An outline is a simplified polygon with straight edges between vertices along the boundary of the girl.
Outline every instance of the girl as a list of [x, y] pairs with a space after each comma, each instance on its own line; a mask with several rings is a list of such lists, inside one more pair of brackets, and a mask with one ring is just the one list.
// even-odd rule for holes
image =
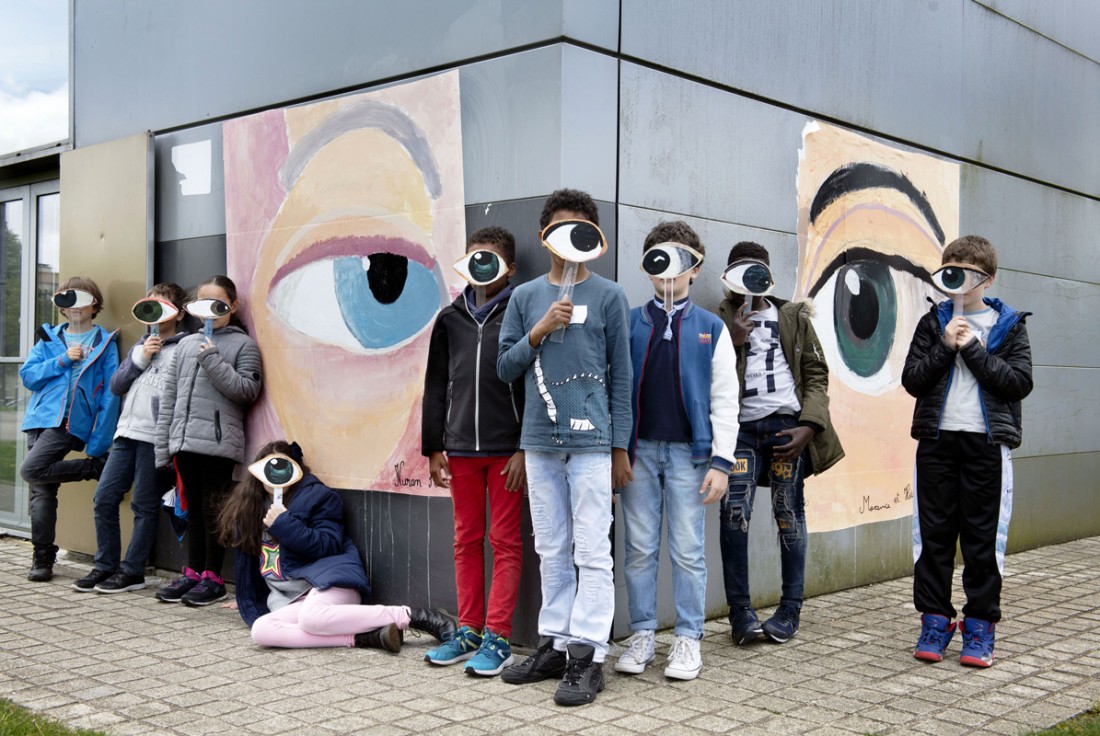
[[258, 645], [291, 648], [330, 647], [373, 647], [399, 652], [404, 629], [411, 627], [433, 635], [442, 642], [454, 636], [457, 621], [441, 611], [409, 608], [405, 606], [360, 605], [360, 599], [370, 595], [370, 586], [355, 544], [344, 535], [342, 499], [308, 471], [299, 445], [278, 441], [262, 446], [249, 470], [250, 477], [236, 486], [219, 517], [218, 534], [222, 544], [236, 548], [236, 606]]
[[182, 602], [190, 606], [206, 606], [227, 597], [221, 570], [225, 551], [214, 534], [219, 504], [231, 484], [235, 463], [245, 461], [245, 414], [260, 392], [262, 379], [261, 357], [257, 344], [247, 334], [236, 313], [239, 307], [236, 286], [227, 276], [214, 276], [198, 286], [197, 299], [216, 299], [229, 306], [223, 315], [214, 319], [212, 337], [197, 333], [181, 340], [165, 370], [155, 442], [156, 467], [168, 467], [174, 457], [178, 488], [188, 508], [188, 562], [181, 576], [157, 592], [156, 597], [164, 602]]

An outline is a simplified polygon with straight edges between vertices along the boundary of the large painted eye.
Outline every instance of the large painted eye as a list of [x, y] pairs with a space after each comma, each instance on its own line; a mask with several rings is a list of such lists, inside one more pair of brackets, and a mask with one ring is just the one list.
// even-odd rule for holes
[[734, 293], [750, 296], [765, 296], [771, 293], [774, 286], [774, 280], [768, 266], [761, 261], [742, 260], [729, 265], [721, 277], [723, 284]]
[[251, 464], [248, 469], [251, 474], [267, 486], [281, 488], [292, 485], [300, 480], [303, 474], [301, 468], [292, 458], [280, 453], [273, 453]]
[[989, 275], [979, 269], [958, 264], [946, 264], [932, 274], [932, 284], [942, 292], [949, 295], [962, 295], [978, 287], [989, 279]]
[[488, 250], [478, 250], [463, 256], [454, 265], [455, 270], [466, 280], [474, 286], [485, 286], [497, 280], [506, 271], [502, 261], [496, 253]]
[[593, 260], [603, 254], [609, 248], [601, 230], [591, 222], [580, 220], [564, 220], [549, 224], [540, 235], [541, 240], [550, 251], [566, 261], [580, 263]]
[[141, 299], [133, 305], [132, 312], [138, 321], [148, 325], [157, 324], [172, 319], [178, 315], [179, 311], [174, 305], [169, 302], [154, 298]]
[[218, 299], [210, 298], [205, 299], [200, 299], [187, 303], [184, 308], [187, 312], [196, 318], [204, 320], [209, 319], [218, 319], [227, 315], [231, 312], [231, 306], [225, 302]]
[[663, 279], [673, 279], [700, 265], [703, 259], [698, 252], [682, 244], [670, 242], [655, 245], [646, 251], [642, 256], [641, 269], [651, 277]]
[[52, 300], [56, 307], [64, 309], [71, 308], [81, 308], [93, 305], [96, 301], [93, 295], [85, 291], [77, 289], [69, 289], [56, 292], [53, 296]]

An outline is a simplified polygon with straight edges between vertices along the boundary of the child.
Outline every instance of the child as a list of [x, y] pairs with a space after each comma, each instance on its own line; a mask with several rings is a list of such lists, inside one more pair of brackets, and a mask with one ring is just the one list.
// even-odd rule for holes
[[[542, 604], [539, 616], [539, 646], [532, 656], [502, 672], [503, 681], [518, 685], [561, 676], [554, 700], [563, 706], [591, 703], [603, 686], [602, 668], [614, 612], [614, 590], [610, 532], [612, 488], [624, 486], [631, 478], [627, 447], [629, 442], [631, 374], [627, 301], [620, 286], [579, 265], [572, 300], [558, 298], [566, 261], [552, 252], [550, 273], [515, 289], [505, 314], [499, 342], [498, 374], [505, 383], [525, 377], [526, 403], [520, 445], [526, 452], [526, 469], [536, 549], [540, 557]], [[540, 218], [541, 227], [566, 220], [584, 220], [598, 226], [597, 205], [587, 193], [564, 188], [549, 195]], [[562, 341], [546, 339], [559, 328], [565, 330]]]
[[[397, 606], [361, 605], [361, 599], [370, 595], [370, 585], [357, 549], [344, 533], [343, 504], [339, 496], [309, 472], [298, 444], [275, 441], [259, 449], [248, 478], [234, 487], [218, 518], [217, 535], [223, 545], [239, 548], [235, 560], [237, 608], [244, 622], [250, 626], [253, 640], [261, 646], [292, 648], [335, 647], [373, 647], [399, 652], [403, 637], [401, 631], [409, 627], [430, 633], [442, 642], [454, 635], [455, 621], [440, 611]], [[261, 481], [254, 469], [273, 459], [284, 471], [291, 460], [300, 479], [281, 489], [281, 503], [275, 488]]]
[[166, 602], [182, 602], [190, 606], [206, 606], [227, 597], [221, 570], [225, 548], [216, 540], [215, 529], [219, 503], [230, 486], [235, 463], [245, 461], [245, 414], [260, 392], [262, 377], [261, 357], [256, 342], [248, 336], [236, 315], [239, 305], [235, 285], [227, 276], [214, 276], [198, 286], [197, 299], [217, 299], [230, 306], [228, 313], [214, 320], [212, 340], [199, 333], [181, 339], [166, 369], [156, 430], [155, 451], [157, 467], [167, 467], [174, 457], [179, 489], [186, 499], [188, 514], [188, 561], [182, 575], [156, 593], [157, 598]]
[[[702, 667], [699, 645], [704, 633], [707, 570], [704, 552], [705, 505], [719, 500], [725, 494], [737, 440], [738, 393], [736, 359], [727, 329], [720, 318], [692, 303], [688, 295], [691, 283], [699, 275], [705, 250], [694, 230], [682, 221], [661, 223], [652, 229], [644, 241], [643, 256], [657, 246], [684, 245], [699, 255], [698, 264], [672, 280], [651, 276], [657, 298], [631, 310], [631, 349], [634, 375], [632, 452], [634, 479], [619, 497], [625, 523], [626, 579], [632, 635], [626, 642], [627, 650], [615, 663], [616, 672], [639, 675], [654, 658], [654, 631], [657, 625], [657, 577], [663, 515], [667, 517], [668, 542], [677, 615], [676, 636], [664, 674], [670, 678], [688, 680], [696, 678]], [[664, 292], [671, 285], [672, 313], [667, 313]]]
[[[22, 426], [27, 435], [28, 450], [20, 470], [22, 477], [30, 485], [30, 510], [33, 548], [33, 561], [27, 580], [44, 583], [52, 578], [57, 549], [55, 537], [59, 483], [97, 479], [104, 466], [118, 417], [118, 402], [106, 386], [118, 366], [117, 331], [110, 332], [92, 323], [104, 305], [101, 293], [94, 280], [73, 276], [64, 282], [55, 298], [64, 294], [86, 305], [58, 308], [68, 322], [54, 327], [44, 323], [36, 332], [39, 338], [20, 370], [20, 376], [25, 387], [32, 392]], [[87, 459], [65, 460], [67, 453], [84, 449]]]
[[[155, 432], [163, 371], [178, 342], [188, 333], [177, 330], [183, 315], [184, 290], [174, 282], [154, 285], [147, 295], [171, 303], [177, 314], [157, 324], [157, 334], [146, 335], [136, 344], [111, 378], [111, 393], [124, 398], [113, 446], [94, 495], [94, 508], [97, 548], [92, 571], [71, 586], [79, 592], [119, 593], [145, 588], [144, 569], [155, 541], [161, 496], [171, 483], [165, 470], [156, 468], [154, 453]], [[119, 505], [133, 483], [131, 506], [134, 513], [134, 526], [125, 561], [119, 563], [121, 548], [119, 518]]]
[[1029, 313], [1016, 311], [998, 300], [983, 298], [984, 290], [993, 282], [997, 267], [996, 251], [988, 240], [977, 236], [964, 236], [947, 245], [941, 262], [967, 265], [988, 274], [989, 280], [962, 296], [963, 314], [955, 313], [951, 299], [938, 304], [918, 322], [902, 373], [903, 387], [917, 399], [911, 433], [918, 440], [913, 527], [914, 559], [914, 607], [922, 613], [922, 630], [914, 653], [918, 659], [940, 662], [955, 630], [951, 591], [956, 542], [960, 542], [964, 561], [963, 584], [967, 600], [963, 610], [961, 664], [988, 668], [994, 661], [994, 625], [1001, 619], [1000, 595], [1013, 489], [1010, 451], [1021, 444], [1021, 402], [1033, 389], [1031, 357], [1025, 321]]
[[[736, 351], [741, 390], [740, 424], [734, 468], [721, 509], [720, 539], [726, 596], [730, 609], [729, 619], [735, 644], [746, 644], [762, 632], [775, 642], [784, 643], [797, 633], [803, 596], [807, 536], [804, 503], [804, 477], [826, 471], [845, 455], [829, 419], [828, 368], [821, 345], [811, 322], [812, 307], [808, 302], [794, 303], [771, 297], [753, 296], [750, 306], [741, 294], [731, 294], [720, 304], [719, 313], [730, 331]], [[771, 490], [773, 514], [779, 531], [782, 584], [780, 606], [761, 627], [750, 601], [748, 562], [748, 530], [757, 484], [766, 479]], [[759, 244], [745, 241], [731, 248], [728, 265], [747, 260], [770, 264], [769, 252]]]
[[[492, 677], [514, 662], [509, 643], [522, 566], [520, 524], [525, 476], [523, 451], [518, 451], [520, 429], [519, 408], [523, 402], [523, 383], [508, 384], [497, 378], [495, 364], [502, 318], [513, 290], [508, 278], [515, 273], [515, 241], [511, 233], [500, 227], [487, 227], [472, 234], [466, 252], [489, 251], [503, 264], [498, 278], [483, 287], [483, 305], [477, 305], [477, 291], [472, 284], [437, 317], [430, 341], [423, 405], [422, 452], [429, 458], [431, 476], [435, 485], [450, 489], [454, 505], [455, 534], [454, 553], [460, 627], [456, 636], [426, 654], [425, 660], [439, 666], [467, 660], [466, 673]], [[493, 551], [492, 582], [486, 611], [484, 538], [486, 530], [486, 493], [489, 501], [489, 536]]]

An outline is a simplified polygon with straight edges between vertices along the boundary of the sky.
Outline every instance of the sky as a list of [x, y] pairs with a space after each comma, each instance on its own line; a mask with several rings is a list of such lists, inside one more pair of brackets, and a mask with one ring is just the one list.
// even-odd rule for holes
[[68, 139], [68, 0], [0, 0], [0, 98], [0, 155]]

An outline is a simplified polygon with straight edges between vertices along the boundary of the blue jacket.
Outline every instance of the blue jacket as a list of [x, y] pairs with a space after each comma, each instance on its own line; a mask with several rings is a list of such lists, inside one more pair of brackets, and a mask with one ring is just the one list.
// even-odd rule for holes
[[[679, 344], [679, 384], [681, 400], [692, 429], [692, 457], [696, 463], [708, 462], [716, 469], [729, 472], [735, 455], [739, 425], [739, 391], [736, 355], [731, 338], [722, 318], [689, 302], [673, 319], [674, 338]], [[640, 390], [650, 346], [654, 340], [661, 339], [644, 305], [632, 309], [630, 315], [630, 335], [633, 372], [633, 426], [629, 449], [632, 462], [635, 454], [640, 420]]]
[[92, 351], [83, 363], [74, 391], [73, 400], [66, 415], [66, 406], [72, 362], [68, 357], [63, 331], [67, 323], [55, 327], [45, 323], [37, 332], [41, 339], [34, 346], [19, 372], [23, 383], [32, 393], [22, 426], [23, 431], [63, 427], [86, 446], [87, 456], [100, 457], [110, 449], [119, 414], [119, 399], [109, 389], [109, 381], [119, 365], [117, 330], [112, 333], [97, 325], [93, 325]]
[[[334, 587], [360, 590], [365, 604], [371, 596], [370, 584], [358, 551], [353, 542], [344, 535], [343, 503], [339, 495], [310, 473], [286, 494], [287, 511], [279, 516], [269, 529], [269, 533], [279, 541], [282, 570], [285, 577], [306, 580], [315, 588], [323, 590]], [[242, 554], [239, 550], [235, 556], [236, 598], [240, 615], [249, 627], [261, 616], [269, 612], [267, 601], [269, 589], [260, 571], [261, 563], [259, 556]]]

